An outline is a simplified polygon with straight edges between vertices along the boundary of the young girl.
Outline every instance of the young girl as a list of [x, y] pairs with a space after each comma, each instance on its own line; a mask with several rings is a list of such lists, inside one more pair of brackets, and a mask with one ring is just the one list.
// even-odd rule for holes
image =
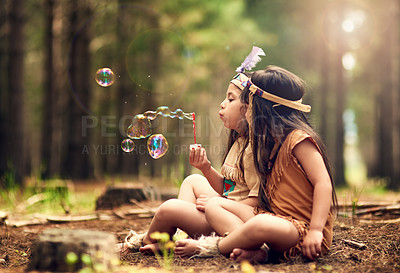
[[[158, 247], [156, 241], [149, 236], [154, 232], [167, 232], [172, 236], [178, 228], [186, 232], [190, 237], [195, 238], [203, 234], [210, 234], [213, 230], [206, 220], [204, 209], [210, 197], [223, 197], [232, 205], [239, 204], [245, 207], [251, 209], [257, 206], [257, 199], [260, 181], [255, 168], [251, 147], [248, 143], [248, 128], [245, 116], [246, 110], [246, 104], [241, 103], [240, 96], [248, 78], [243, 73], [232, 80], [227, 90], [225, 99], [221, 104], [219, 115], [226, 128], [231, 129], [228, 144], [228, 150], [220, 174], [215, 170], [208, 159], [204, 148], [197, 148], [190, 151], [189, 158], [191, 165], [201, 170], [204, 176], [198, 175], [192, 175], [186, 178], [183, 182], [177, 199], [172, 199], [165, 202], [160, 206], [153, 219], [147, 232], [143, 234], [137, 234], [131, 230], [124, 243], [117, 246], [121, 252], [139, 249], [143, 253], [157, 251]], [[226, 225], [221, 232], [231, 232], [232, 228]]]
[[[261, 262], [268, 260], [268, 249], [281, 253], [285, 259], [301, 253], [310, 260], [328, 252], [332, 242], [332, 207], [337, 204], [330, 168], [323, 143], [311, 127], [304, 113], [311, 110], [310, 106], [302, 104], [301, 100], [305, 92], [303, 80], [281, 67], [271, 66], [264, 70], [254, 72], [241, 95], [242, 102], [250, 104], [246, 115], [249, 125], [250, 142], [252, 146], [255, 166], [261, 180], [258, 207], [254, 209], [241, 206], [233, 206], [219, 198], [210, 199], [205, 208], [206, 218], [220, 236], [225, 219], [236, 218], [236, 226], [227, 237], [202, 238], [198, 241], [186, 239], [177, 242], [176, 252], [189, 256], [195, 254], [202, 256], [209, 256], [219, 252], [226, 255], [237, 261], [246, 260]], [[231, 217], [220, 217], [222, 212]]]

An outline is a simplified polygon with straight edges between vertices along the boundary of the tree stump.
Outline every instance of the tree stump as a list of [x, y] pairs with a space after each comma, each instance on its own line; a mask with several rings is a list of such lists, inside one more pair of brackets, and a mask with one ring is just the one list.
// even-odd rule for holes
[[31, 260], [27, 270], [30, 271], [71, 272], [76, 272], [83, 268], [88, 267], [92, 268], [94, 272], [111, 272], [113, 265], [118, 264], [119, 260], [116, 251], [116, 239], [114, 235], [109, 233], [97, 231], [83, 230], [51, 229], [43, 232], [37, 240], [32, 250]]
[[108, 187], [105, 193], [96, 200], [96, 210], [103, 209], [112, 209], [120, 206], [124, 204], [131, 204], [130, 200], [133, 199], [139, 202], [143, 201], [148, 200], [147, 196], [148, 196], [147, 190], [142, 187], [131, 187], [127, 185], [122, 185], [118, 186], [114, 186]]

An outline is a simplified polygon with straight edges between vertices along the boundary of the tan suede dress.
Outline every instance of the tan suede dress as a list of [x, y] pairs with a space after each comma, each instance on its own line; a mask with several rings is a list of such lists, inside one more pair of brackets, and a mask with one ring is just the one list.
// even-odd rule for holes
[[232, 200], [239, 201], [245, 199], [249, 197], [257, 197], [260, 183], [260, 179], [255, 169], [253, 155], [252, 150], [250, 145], [246, 147], [243, 158], [244, 171], [243, 175], [240, 170], [239, 163], [239, 155], [241, 150], [244, 143], [243, 138], [238, 138], [234, 143], [229, 151], [227, 156], [221, 169], [221, 173], [224, 178], [224, 189], [223, 196], [227, 198]]
[[[273, 213], [267, 212], [259, 208], [255, 208], [255, 214], [264, 213], [268, 213], [288, 220], [294, 224], [299, 232], [299, 243], [284, 253], [285, 258], [293, 257], [301, 252], [301, 247], [303, 240], [309, 229], [309, 225], [311, 218], [313, 199], [313, 193], [314, 187], [308, 179], [306, 174], [297, 160], [293, 153], [295, 146], [304, 140], [308, 139], [314, 143], [319, 150], [318, 146], [312, 137], [305, 132], [298, 130], [293, 130], [287, 137], [280, 149], [268, 180], [266, 192], [269, 197], [271, 208]], [[333, 222], [331, 211], [328, 216], [327, 221], [323, 230], [322, 254], [326, 254], [329, 250], [332, 244], [333, 228]]]

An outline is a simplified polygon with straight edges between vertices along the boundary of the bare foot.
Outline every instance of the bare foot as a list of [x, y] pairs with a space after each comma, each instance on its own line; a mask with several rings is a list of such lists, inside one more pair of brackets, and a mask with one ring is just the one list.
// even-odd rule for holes
[[123, 255], [125, 255], [129, 253], [134, 253], [135, 251], [129, 248], [127, 244], [125, 243], [120, 243], [116, 245], [116, 249], [118, 253], [122, 256]]
[[245, 249], [235, 248], [230, 255], [230, 259], [240, 262], [246, 260], [250, 262], [265, 262], [267, 258], [267, 255], [265, 251], [259, 249], [255, 250], [249, 250]]
[[194, 255], [198, 253], [199, 253], [199, 249], [197, 241], [192, 239], [182, 239], [175, 242], [175, 254], [183, 258], [189, 258]]
[[158, 244], [157, 243], [153, 243], [151, 244], [146, 244], [146, 245], [142, 247], [141, 246], [139, 250], [142, 254], [149, 255], [153, 255], [160, 252], [160, 248]]

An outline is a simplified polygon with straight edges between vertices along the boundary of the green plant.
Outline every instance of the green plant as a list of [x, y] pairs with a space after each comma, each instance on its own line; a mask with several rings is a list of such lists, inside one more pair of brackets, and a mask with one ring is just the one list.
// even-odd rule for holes
[[352, 207], [352, 216], [355, 217], [356, 215], [356, 210], [358, 207], [358, 205], [359, 199], [363, 190], [363, 188], [360, 190], [359, 191], [355, 185], [352, 189], [352, 197], [351, 201]]
[[98, 273], [109, 272], [104, 268], [103, 264], [98, 263], [94, 262], [94, 261], [90, 255], [85, 253], [81, 254], [79, 258], [74, 252], [68, 252], [66, 256], [66, 262], [68, 265], [70, 272], [74, 272], [76, 269], [76, 264], [80, 262], [81, 261], [84, 266], [84, 267], [77, 272], [81, 273]]
[[15, 177], [15, 171], [11, 163], [8, 160], [7, 164], [7, 168], [6, 170], [0, 178], [0, 194], [2, 198], [1, 199], [5, 201], [5, 205], [9, 206], [10, 207], [14, 207], [16, 203], [17, 199], [18, 193], [20, 190], [20, 185], [16, 182]]
[[70, 272], [74, 272], [75, 270], [75, 264], [78, 263], [79, 259], [77, 255], [73, 252], [68, 252], [65, 259], [67, 264], [68, 264], [69, 270]]
[[174, 253], [175, 242], [170, 240], [170, 236], [168, 233], [164, 232], [163, 233], [157, 232], [153, 232], [155, 233], [150, 234], [150, 238], [157, 241], [159, 247], [160, 253], [155, 251], [155, 255], [160, 266], [169, 271], [172, 270], [172, 266]]

